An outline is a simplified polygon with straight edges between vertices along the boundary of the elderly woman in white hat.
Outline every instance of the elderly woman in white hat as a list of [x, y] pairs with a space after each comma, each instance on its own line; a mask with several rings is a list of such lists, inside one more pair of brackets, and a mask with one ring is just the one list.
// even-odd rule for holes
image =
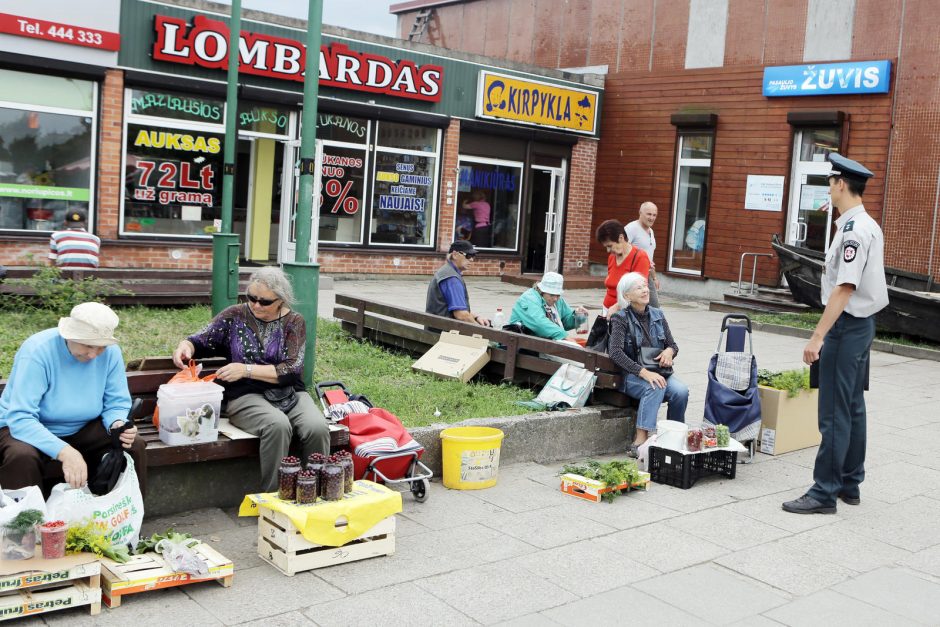
[[[91, 302], [75, 305], [68, 317], [61, 318], [57, 328], [44, 330], [28, 338], [16, 353], [8, 382], [0, 399], [0, 485], [10, 490], [35, 485], [45, 490], [44, 477], [51, 477], [60, 473], [73, 488], [81, 487], [95, 474], [103, 454], [111, 448], [110, 431], [125, 423], [131, 407], [131, 402], [122, 354], [113, 333], [119, 322], [118, 316], [104, 304]], [[145, 443], [137, 437], [136, 426], [120, 434], [121, 444], [132, 454], [142, 490], [146, 485]]]
[[563, 276], [554, 272], [546, 272], [540, 281], [521, 295], [513, 306], [509, 325], [520, 324], [529, 334], [548, 339], [561, 340], [566, 338], [568, 330], [574, 329], [588, 314], [587, 310], [580, 306], [576, 309], [572, 309], [561, 296], [563, 292]]

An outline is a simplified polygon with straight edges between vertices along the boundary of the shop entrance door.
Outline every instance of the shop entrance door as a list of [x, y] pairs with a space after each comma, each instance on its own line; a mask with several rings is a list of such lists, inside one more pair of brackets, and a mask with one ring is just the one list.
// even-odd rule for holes
[[289, 142], [265, 137], [242, 137], [239, 141], [237, 171], [241, 173], [248, 172], [247, 176], [241, 175], [236, 178], [234, 221], [235, 230], [244, 244], [242, 254], [245, 261], [263, 264], [277, 262], [282, 223], [281, 215], [286, 215], [284, 204], [292, 198], [292, 181]]
[[527, 246], [523, 271], [529, 273], [559, 272], [560, 263], [562, 234], [564, 220], [564, 194], [566, 174], [566, 163], [563, 159], [561, 167], [533, 166], [531, 181], [532, 189], [529, 216]]
[[787, 227], [787, 242], [792, 245], [824, 253], [829, 245], [833, 214], [829, 199], [827, 176], [832, 168], [826, 159], [829, 152], [839, 152], [841, 133], [839, 129], [827, 128], [823, 129], [802, 129], [795, 134], [793, 149], [793, 167], [791, 179]]
[[[299, 163], [300, 157], [300, 140], [288, 142], [285, 159], [285, 171], [287, 176], [283, 180], [284, 189], [291, 193], [284, 193], [281, 201], [282, 213], [285, 217], [280, 230], [279, 263], [294, 262], [296, 258], [296, 218], [300, 195], [299, 191], [300, 175]], [[315, 262], [317, 254], [319, 212], [319, 201], [321, 180], [322, 146], [322, 140], [316, 140], [315, 163], [315, 171], [313, 195], [314, 200], [311, 206], [311, 232], [309, 254], [309, 261]]]

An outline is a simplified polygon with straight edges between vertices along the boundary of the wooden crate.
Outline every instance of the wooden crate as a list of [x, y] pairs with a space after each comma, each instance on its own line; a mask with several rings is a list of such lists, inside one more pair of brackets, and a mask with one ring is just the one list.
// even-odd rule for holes
[[320, 545], [306, 540], [285, 514], [260, 506], [259, 511], [259, 520], [258, 553], [261, 558], [288, 576], [293, 576], [295, 573], [375, 557], [395, 554], [395, 517], [391, 516], [383, 520], [351, 542], [339, 547]]
[[640, 471], [640, 481], [629, 485], [625, 483], [615, 487], [609, 487], [603, 482], [572, 473], [561, 475], [561, 491], [566, 494], [596, 503], [600, 502], [604, 494], [617, 490], [625, 491], [636, 490], [648, 490], [650, 482], [650, 473]]
[[[80, 556], [69, 556], [60, 560], [41, 560], [45, 565], [42, 570], [25, 571], [20, 573], [0, 575], [0, 621], [11, 620], [22, 617], [88, 605], [92, 616], [100, 613], [101, 605], [100, 567], [97, 557], [88, 562], [88, 555]], [[28, 568], [32, 559], [22, 563]], [[56, 562], [61, 562], [61, 568], [55, 568]]]
[[120, 606], [123, 596], [132, 594], [208, 581], [217, 581], [224, 587], [231, 587], [233, 577], [233, 563], [207, 544], [201, 543], [194, 547], [195, 551], [207, 561], [209, 569], [209, 577], [198, 577], [185, 573], [175, 572], [169, 567], [161, 554], [153, 552], [132, 556], [128, 562], [123, 564], [108, 560], [102, 560], [102, 595], [105, 605], [111, 608]]

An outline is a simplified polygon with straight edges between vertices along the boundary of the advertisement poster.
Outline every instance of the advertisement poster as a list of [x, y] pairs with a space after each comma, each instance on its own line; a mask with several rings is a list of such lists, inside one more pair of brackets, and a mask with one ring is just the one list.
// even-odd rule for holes
[[389, 152], [376, 153], [376, 161], [373, 206], [375, 217], [373, 221], [373, 241], [378, 242], [425, 245], [429, 243], [427, 228], [433, 196], [435, 158], [413, 155], [401, 155]]
[[748, 175], [746, 184], [745, 209], [764, 211], [781, 211], [783, 202], [785, 176], [777, 176]]
[[830, 202], [829, 190], [828, 186], [806, 185], [802, 185], [800, 195], [800, 211], [823, 211], [827, 210]]

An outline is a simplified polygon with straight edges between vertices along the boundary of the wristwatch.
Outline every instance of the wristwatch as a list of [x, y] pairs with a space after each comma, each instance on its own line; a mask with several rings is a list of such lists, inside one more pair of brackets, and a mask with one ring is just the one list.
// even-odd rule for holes
[[252, 378], [252, 369], [253, 365], [251, 364], [246, 364], [246, 370], [247, 378]]

